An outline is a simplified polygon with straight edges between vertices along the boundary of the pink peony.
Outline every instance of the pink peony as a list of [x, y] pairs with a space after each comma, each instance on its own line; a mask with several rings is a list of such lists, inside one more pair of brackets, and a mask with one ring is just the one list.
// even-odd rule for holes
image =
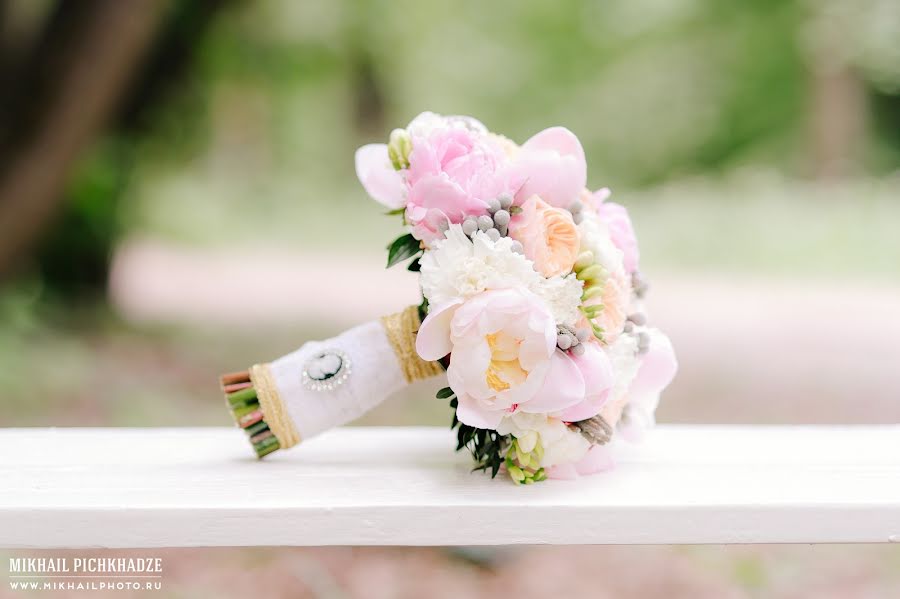
[[573, 361], [580, 372], [585, 384], [585, 395], [583, 400], [558, 414], [559, 418], [566, 422], [575, 422], [588, 419], [598, 414], [605, 404], [609, 396], [609, 392], [615, 381], [615, 373], [610, 359], [597, 342], [588, 341], [584, 343], [585, 351], [582, 355], [568, 354], [569, 358]]
[[457, 416], [461, 422], [479, 428], [495, 429], [504, 415], [519, 410], [529, 413], [565, 413], [586, 402], [590, 404], [578, 410], [582, 413], [595, 413], [602, 405], [604, 391], [612, 384], [611, 370], [602, 352], [587, 352], [579, 361], [556, 348], [556, 324], [547, 306], [535, 295], [525, 289], [503, 289], [483, 292], [465, 301], [455, 300], [434, 307], [420, 327], [416, 341], [417, 352], [424, 360], [438, 360], [449, 354], [448, 383], [458, 397]]
[[481, 124], [467, 117], [444, 117], [426, 112], [411, 122], [407, 130], [412, 148], [408, 168], [398, 171], [393, 168], [386, 144], [371, 144], [361, 147], [356, 154], [356, 172], [362, 184], [372, 198], [391, 209], [406, 208], [406, 217], [415, 237], [428, 243], [439, 237], [440, 226], [445, 222], [460, 223], [466, 216], [486, 214], [487, 201], [514, 190], [517, 206], [535, 194], [552, 207], [566, 208], [577, 199], [586, 182], [586, 164], [582, 146], [575, 135], [563, 127], [549, 128], [535, 135], [519, 148], [504, 138], [488, 133]]
[[621, 420], [618, 427], [622, 435], [626, 440], [634, 442], [641, 439], [645, 431], [655, 424], [655, 413], [661, 392], [671, 383], [677, 371], [678, 366], [672, 345], [668, 337], [656, 329], [649, 329], [650, 345], [647, 353], [643, 356], [639, 369], [626, 394], [625, 399], [628, 417]]
[[384, 144], [369, 144], [359, 148], [355, 155], [355, 166], [358, 179], [371, 197], [383, 205], [392, 210], [404, 207], [406, 203], [407, 190], [401, 174], [393, 168], [388, 153], [388, 146]]
[[623, 260], [625, 271], [630, 274], [637, 271], [639, 262], [639, 248], [634, 230], [626, 208], [619, 204], [601, 201], [597, 206], [599, 219], [607, 226], [613, 244], [624, 253]]
[[412, 151], [409, 156], [409, 167], [405, 174], [409, 191], [405, 214], [415, 237], [428, 243], [440, 236], [439, 229], [442, 222], [460, 223], [467, 215], [481, 215], [487, 212], [487, 202], [509, 189], [502, 169], [507, 164], [507, 156], [501, 147], [490, 137], [478, 131], [459, 126], [448, 126], [432, 129], [412, 137]]
[[550, 205], [559, 208], [568, 208], [579, 196], [586, 183], [586, 163], [583, 149], [577, 137], [565, 127], [552, 127], [542, 131], [532, 137], [522, 145], [511, 168], [511, 181], [517, 190], [515, 198], [518, 205], [535, 195], [539, 196]]

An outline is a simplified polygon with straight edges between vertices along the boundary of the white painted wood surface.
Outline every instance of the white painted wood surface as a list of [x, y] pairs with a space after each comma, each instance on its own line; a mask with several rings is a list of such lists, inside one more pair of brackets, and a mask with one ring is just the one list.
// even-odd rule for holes
[[643, 445], [625, 448], [616, 471], [574, 481], [556, 481], [520, 488], [503, 479], [469, 473], [468, 456], [454, 453], [451, 432], [437, 428], [343, 428], [257, 462], [239, 429], [9, 429], [0, 431], [0, 547], [137, 547], [269, 545], [392, 545], [645, 543], [900, 542], [900, 426], [818, 427], [659, 426]]

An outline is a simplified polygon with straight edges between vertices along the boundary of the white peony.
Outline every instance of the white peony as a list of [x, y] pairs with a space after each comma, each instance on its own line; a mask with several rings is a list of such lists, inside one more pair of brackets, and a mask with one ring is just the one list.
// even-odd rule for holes
[[494, 241], [483, 232], [477, 232], [471, 241], [463, 232], [460, 225], [452, 224], [447, 231], [446, 238], [435, 242], [434, 247], [426, 251], [421, 259], [420, 281], [424, 297], [433, 305], [456, 299], [465, 299], [489, 289], [503, 289], [517, 287], [533, 288], [539, 285], [542, 278], [533, 268], [531, 261], [512, 250], [513, 240], [507, 237]]
[[638, 344], [636, 334], [622, 334], [605, 349], [612, 363], [615, 374], [615, 382], [609, 393], [607, 405], [615, 404], [623, 399], [636, 375], [640, 365], [640, 359], [638, 353]]
[[481, 122], [473, 117], [462, 115], [452, 115], [446, 116], [427, 111], [418, 115], [407, 125], [406, 130], [411, 136], [420, 137], [426, 137], [436, 130], [446, 128], [463, 128], [480, 133], [487, 134], [488, 130]]
[[574, 273], [566, 276], [556, 276], [549, 278], [540, 277], [530, 290], [547, 303], [557, 323], [575, 326], [582, 316], [579, 308], [583, 291], [583, 282], [577, 279]]
[[636, 334], [622, 334], [611, 344], [605, 348], [613, 366], [616, 376], [614, 384], [610, 390], [607, 401], [601, 410], [600, 414], [611, 426], [616, 426], [620, 419], [623, 410], [628, 401], [628, 392], [637, 375], [641, 363], [641, 359], [638, 353], [638, 344]]
[[578, 432], [572, 430], [559, 419], [543, 414], [517, 412], [503, 417], [496, 429], [502, 435], [512, 434], [518, 441], [518, 445], [523, 452], [531, 452], [539, 442], [544, 451], [541, 467], [548, 468], [555, 465], [575, 463], [585, 455], [590, 447], [590, 443]]
[[578, 321], [583, 285], [573, 274], [546, 278], [535, 271], [532, 261], [512, 250], [514, 241], [507, 237], [494, 241], [483, 232], [477, 232], [471, 240], [464, 234], [460, 225], [454, 224], [449, 227], [445, 238], [436, 242], [432, 248], [426, 251], [421, 259], [420, 279], [423, 295], [433, 305], [456, 299], [465, 299], [489, 289], [501, 289], [517, 287], [526, 288], [546, 302], [556, 322], [573, 325]]

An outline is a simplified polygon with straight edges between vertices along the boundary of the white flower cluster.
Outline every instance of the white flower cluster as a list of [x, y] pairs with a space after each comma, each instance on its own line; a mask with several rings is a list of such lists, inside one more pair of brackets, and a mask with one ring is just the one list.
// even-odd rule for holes
[[544, 414], [517, 412], [503, 419], [496, 430], [503, 435], [511, 434], [516, 437], [519, 447], [525, 452], [531, 452], [539, 443], [543, 449], [542, 467], [549, 468], [557, 465], [575, 463], [589, 450], [590, 444], [580, 433], [573, 431], [560, 419]]
[[546, 278], [537, 273], [531, 260], [514, 250], [515, 241], [506, 236], [493, 241], [485, 232], [477, 231], [470, 239], [458, 224], [449, 225], [445, 238], [436, 242], [433, 248], [425, 252], [420, 261], [420, 283], [424, 297], [433, 305], [457, 299], [466, 299], [489, 289], [526, 288], [546, 302], [557, 322], [574, 326], [579, 318], [583, 284], [573, 274]]
[[449, 225], [445, 238], [436, 242], [433, 248], [425, 252], [420, 261], [420, 283], [424, 297], [433, 305], [456, 299], [465, 299], [488, 289], [502, 289], [520, 286], [532, 287], [540, 277], [529, 260], [512, 249], [514, 241], [507, 236], [495, 241], [479, 230], [471, 239], [465, 235], [460, 224]]

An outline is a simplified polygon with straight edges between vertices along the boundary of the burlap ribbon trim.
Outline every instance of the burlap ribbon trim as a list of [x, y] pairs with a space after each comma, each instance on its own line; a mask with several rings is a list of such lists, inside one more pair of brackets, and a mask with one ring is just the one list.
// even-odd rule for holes
[[409, 383], [439, 375], [444, 371], [439, 363], [426, 361], [419, 357], [415, 348], [415, 338], [421, 324], [417, 306], [409, 306], [403, 311], [380, 318], [388, 339], [396, 355], [405, 379]]
[[255, 389], [262, 413], [269, 428], [278, 440], [281, 448], [286, 449], [300, 443], [300, 437], [277, 389], [275, 382], [268, 364], [258, 364], [251, 367], [250, 372], [250, 378]]

